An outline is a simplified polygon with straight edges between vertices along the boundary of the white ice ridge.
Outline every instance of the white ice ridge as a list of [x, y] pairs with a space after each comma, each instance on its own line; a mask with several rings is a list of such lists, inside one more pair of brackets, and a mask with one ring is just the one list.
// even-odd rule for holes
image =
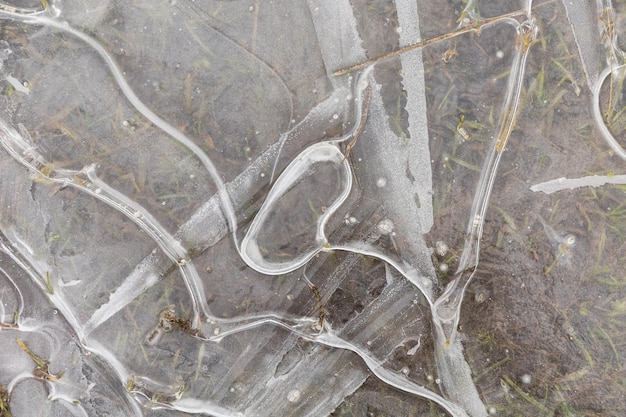
[[592, 187], [598, 187], [607, 184], [618, 184], [622, 185], [626, 184], [626, 175], [594, 175], [577, 178], [567, 178], [563, 177], [548, 181], [536, 184], [530, 187], [530, 190], [534, 192], [543, 192], [546, 194], [551, 194], [558, 191], [567, 190], [589, 186]]

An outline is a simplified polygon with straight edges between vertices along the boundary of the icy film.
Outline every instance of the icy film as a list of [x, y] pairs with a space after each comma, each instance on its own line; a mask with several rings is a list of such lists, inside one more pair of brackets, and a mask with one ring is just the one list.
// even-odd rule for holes
[[626, 416], [626, 88], [626, 2], [606, 0], [139, 0], [6, 0], [0, 3], [0, 416], [238, 417], [491, 416]]

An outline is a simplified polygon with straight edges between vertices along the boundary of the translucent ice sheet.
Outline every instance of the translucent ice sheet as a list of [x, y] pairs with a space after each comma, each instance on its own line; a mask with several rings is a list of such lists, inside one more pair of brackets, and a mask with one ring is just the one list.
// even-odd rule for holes
[[336, 416], [624, 416], [626, 285], [623, 253], [626, 219], [624, 52], [626, 8], [608, 1], [488, 1], [366, 0], [104, 1], [53, 0], [0, 2], [0, 416]]

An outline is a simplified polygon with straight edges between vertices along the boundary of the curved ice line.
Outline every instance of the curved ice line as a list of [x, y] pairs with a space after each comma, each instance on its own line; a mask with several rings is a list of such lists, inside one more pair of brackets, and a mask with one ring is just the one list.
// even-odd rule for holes
[[46, 293], [53, 305], [58, 309], [70, 326], [75, 332], [80, 341], [82, 340], [84, 335], [82, 327], [73, 312], [67, 305], [64, 300], [61, 299], [57, 293], [49, 294], [43, 283], [43, 278], [30, 263], [30, 260], [22, 259], [22, 254], [18, 251], [17, 253], [8, 245], [4, 241], [4, 239], [0, 239], [0, 251], [5, 253], [24, 271], [30, 276], [32, 281], [39, 287], [42, 292]]
[[269, 319], [254, 322], [219, 335], [206, 338], [205, 340], [210, 341], [219, 342], [223, 337], [266, 324], [272, 324], [285, 328], [303, 339], [326, 346], [352, 351], [362, 359], [366, 365], [379, 379], [387, 384], [410, 394], [435, 402], [448, 412], [452, 417], [468, 417], [467, 413], [460, 407], [436, 393], [424, 387], [405, 378], [399, 376], [388, 370], [376, 359], [372, 357], [363, 350], [353, 344], [346, 341], [336, 335], [328, 323], [324, 323], [324, 330], [315, 334], [304, 332], [276, 321]]
[[[143, 207], [108, 185], [95, 174], [95, 165], [93, 164], [82, 169], [91, 182], [100, 190], [89, 187], [73, 185], [84, 191], [124, 214], [144, 231], [149, 234], [161, 249], [178, 267], [189, 292], [193, 307], [194, 315], [191, 326], [197, 329], [203, 319], [213, 317], [210, 312], [201, 279], [193, 263], [189, 258], [187, 250], [183, 248], [179, 241], [169, 234], [163, 226]], [[99, 322], [94, 328], [101, 324]]]
[[[336, 146], [326, 141], [311, 145], [303, 151], [290, 163], [271, 189], [265, 202], [255, 217], [241, 242], [240, 256], [247, 265], [258, 272], [268, 275], [279, 275], [294, 271], [304, 265], [319, 252], [327, 242], [324, 232], [324, 228], [330, 217], [341, 205], [347, 199], [352, 188], [352, 173], [348, 160], [342, 160], [343, 156]], [[324, 151], [325, 148], [334, 154], [319, 156], [327, 158], [322, 160], [339, 163], [345, 182], [342, 186], [342, 192], [333, 203], [317, 221], [316, 241], [320, 246], [292, 262], [286, 262], [282, 264], [257, 262], [250, 254], [256, 255], [262, 259], [256, 240], [258, 232], [263, 226], [262, 222], [278, 200], [290, 189], [300, 176], [287, 176], [286, 173], [298, 175], [302, 173], [297, 168], [310, 166], [317, 161], [313, 159], [318, 151]]]
[[323, 333], [316, 337], [314, 341], [330, 347], [340, 348], [351, 351], [359, 356], [365, 363], [370, 370], [383, 382], [387, 384], [403, 391], [434, 402], [440, 406], [449, 413], [452, 417], [468, 417], [468, 414], [460, 407], [456, 404], [444, 398], [438, 394], [424, 387], [398, 375], [388, 370], [377, 360], [371, 357], [361, 349], [335, 335], [329, 328], [328, 331]]
[[[107, 349], [98, 342], [92, 339], [88, 345], [84, 342], [80, 343], [88, 352], [94, 354], [96, 358], [102, 358], [111, 367], [118, 381], [127, 382], [131, 376], [131, 374], [121, 362]], [[138, 417], [142, 417], [143, 413], [138, 402], [134, 400], [126, 390], [124, 390], [126, 403], [134, 412], [134, 415]]]
[[457, 332], [461, 305], [467, 287], [473, 278], [480, 259], [480, 245], [483, 233], [484, 221], [502, 153], [505, 148], [515, 124], [519, 109], [519, 101], [523, 84], [524, 71], [530, 45], [525, 45], [524, 30], [528, 30], [536, 37], [536, 26], [533, 20], [527, 20], [521, 24], [512, 18], [502, 20], [509, 23], [516, 27], [520, 46], [516, 53], [511, 68], [511, 74], [508, 81], [507, 93], [503, 107], [503, 121], [497, 136], [493, 142], [482, 169], [478, 187], [474, 199], [467, 229], [467, 236], [456, 273], [455, 279], [448, 284], [443, 294], [435, 301], [433, 310], [436, 326], [445, 326], [440, 329], [448, 340], [453, 340]]
[[594, 120], [602, 136], [611, 149], [615, 152], [615, 154], [624, 160], [626, 160], [626, 151], [622, 145], [617, 141], [606, 125], [600, 107], [600, 96], [601, 88], [607, 76], [618, 71], [618, 70], [626, 68], [626, 64], [622, 64], [614, 68], [608, 67], [602, 71], [593, 87], [593, 110]]
[[[346, 141], [354, 136], [359, 129], [363, 114], [363, 94], [369, 86], [371, 84], [367, 79], [372, 71], [374, 65], [366, 67], [356, 80], [355, 87], [356, 91], [355, 104], [355, 118], [354, 116], [355, 123], [350, 130], [350, 131], [339, 138], [327, 141], [325, 142], [341, 143]], [[279, 147], [277, 151], [275, 162], [274, 162], [270, 179], [270, 184], [272, 183], [275, 176], [281, 153], [287, 138], [289, 135], [289, 131], [283, 133], [279, 139]]]
[[[19, 288], [15, 282], [7, 272], [0, 266], [0, 273], [1, 273], [9, 280], [11, 284], [15, 289], [19, 298], [18, 303], [17, 315], [18, 319], [22, 316], [22, 314], [24, 307], [24, 299], [22, 294]], [[2, 307], [3, 311], [4, 311], [4, 303], [0, 303]], [[19, 326], [19, 323], [16, 321], [13, 325]]]
[[14, 19], [29, 24], [36, 24], [54, 28], [67, 33], [79, 39], [96, 51], [106, 64], [123, 94], [134, 108], [153, 124], [192, 152], [204, 165], [216, 185], [228, 224], [236, 244], [236, 236], [237, 224], [235, 211], [222, 179], [211, 159], [205, 154], [203, 150], [179, 130], [156, 114], [138, 98], [126, 80], [116, 62], [106, 50], [92, 38], [69, 25], [44, 16], [34, 15], [22, 15], [18, 13], [13, 13], [0, 9], [0, 17], [4, 16], [10, 19]]
[[[73, 401], [79, 401], [77, 400], [62, 394], [57, 394], [55, 389], [51, 388], [49, 393], [48, 400], [57, 401], [74, 416], [79, 417], [90, 417], [83, 407], [80, 402], [76, 403]], [[49, 384], [53, 387], [54, 387], [54, 384]]]
[[22, 381], [29, 379], [36, 379], [32, 373], [33, 372], [22, 372], [14, 377], [7, 385], [6, 388], [8, 393], [11, 394], [16, 385]]
[[420, 281], [410, 272], [415, 269], [407, 264], [403, 265], [390, 257], [380, 253], [374, 249], [370, 249], [365, 246], [360, 247], [355, 244], [341, 245], [335, 245], [331, 244], [326, 248], [321, 248], [325, 252], [331, 252], [336, 250], [354, 253], [371, 257], [381, 260], [387, 263], [391, 266], [416, 287], [424, 296], [429, 306], [433, 306], [432, 292], [430, 288], [430, 281], [426, 280]]
[[[224, 337], [239, 333], [248, 330], [259, 327], [266, 324], [271, 324], [285, 329], [293, 333], [302, 337], [310, 338], [319, 333], [314, 327], [318, 322], [318, 318], [300, 317], [293, 318], [293, 323], [287, 323], [286, 318], [272, 313], [265, 315], [258, 315], [239, 317], [231, 319], [217, 319], [216, 325], [232, 324], [235, 326], [224, 330], [220, 327], [212, 326], [218, 333], [211, 336], [201, 336], [201, 338], [205, 340], [219, 343]], [[253, 320], [248, 323], [241, 324], [241, 322], [249, 319]], [[308, 328], [312, 332], [306, 332], [300, 328]], [[207, 335], [212, 333], [205, 331], [205, 333]]]
[[[80, 171], [50, 168], [52, 172], [45, 174], [36, 165], [51, 167], [42, 156], [32, 148], [26, 139], [0, 119], [0, 143], [11, 156], [34, 173], [62, 187], [69, 185], [103, 202], [117, 211], [123, 214], [153, 239], [169, 259], [177, 265], [190, 294], [194, 311], [193, 326], [197, 328], [201, 320], [201, 314], [206, 318], [211, 317], [201, 280], [193, 264], [188, 258], [188, 252], [145, 208], [110, 186], [99, 178], [95, 171], [95, 164], [88, 165]], [[85, 336], [109, 318], [106, 311], [98, 309], [85, 324]], [[111, 298], [110, 302], [115, 301], [115, 293]], [[88, 181], [80, 179], [86, 177]]]

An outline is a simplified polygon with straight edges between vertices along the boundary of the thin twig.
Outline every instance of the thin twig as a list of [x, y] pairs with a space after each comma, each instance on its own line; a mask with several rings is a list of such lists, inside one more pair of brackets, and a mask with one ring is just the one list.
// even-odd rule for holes
[[527, 13], [523, 10], [519, 10], [496, 17], [486, 19], [482, 21], [471, 24], [452, 33], [448, 33], [413, 44], [404, 47], [372, 59], [359, 63], [347, 68], [338, 70], [333, 73], [334, 76], [340, 76], [363, 68], [389, 59], [411, 51], [417, 49], [427, 46], [434, 43], [448, 39], [470, 32], [475, 32], [480, 33], [481, 28], [485, 25], [507, 18], [520, 16]]
[[365, 92], [366, 95], [361, 117], [358, 127], [351, 140], [346, 147], [345, 155], [342, 160], [343, 163], [348, 157], [352, 148], [356, 143], [359, 137], [363, 130], [366, 121], [368, 116], [368, 112], [371, 95], [371, 86], [368, 86]]

